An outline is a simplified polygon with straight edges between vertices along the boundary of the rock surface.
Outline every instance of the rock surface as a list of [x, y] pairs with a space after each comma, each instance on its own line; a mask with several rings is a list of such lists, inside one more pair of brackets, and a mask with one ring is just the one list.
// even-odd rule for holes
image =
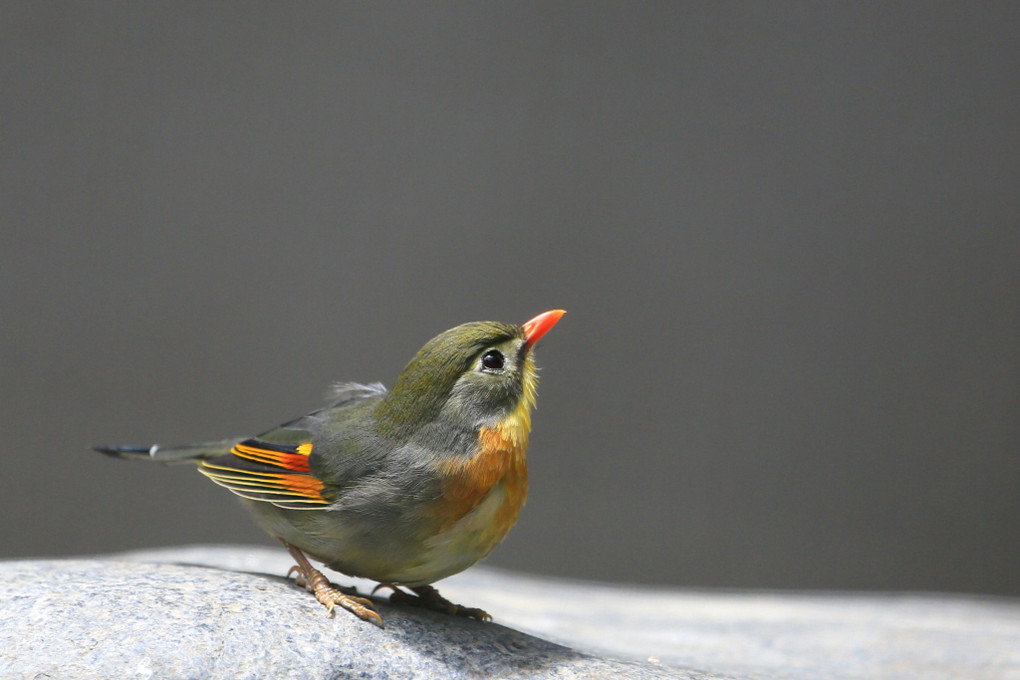
[[330, 618], [312, 597], [283, 578], [291, 563], [283, 549], [196, 546], [91, 559], [1, 562], [0, 572], [0, 678], [558, 678], [841, 679], [908, 678], [1020, 679], [1020, 602], [1010, 599], [948, 596], [799, 594], [747, 592], [697, 592], [563, 581], [475, 568], [439, 584], [448, 599], [489, 610], [496, 623], [486, 624], [378, 602], [387, 627], [381, 630], [341, 611]]

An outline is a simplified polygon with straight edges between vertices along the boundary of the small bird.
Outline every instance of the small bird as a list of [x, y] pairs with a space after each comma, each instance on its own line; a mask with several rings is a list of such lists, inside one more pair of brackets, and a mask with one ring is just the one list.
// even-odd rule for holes
[[202, 474], [239, 496], [260, 526], [283, 543], [297, 563], [289, 572], [331, 612], [337, 605], [381, 627], [384, 623], [368, 598], [358, 596], [356, 589], [337, 587], [309, 563], [309, 556], [346, 575], [371, 579], [392, 590], [391, 600], [480, 620], [492, 620], [482, 609], [459, 606], [445, 599], [430, 584], [463, 570], [489, 555], [514, 525], [529, 490], [526, 454], [537, 385], [533, 351], [536, 342], [562, 318], [564, 310], [550, 310], [520, 325], [473, 321], [448, 330], [429, 341], [405, 367], [389, 391], [380, 384], [336, 384], [327, 406], [254, 437], [178, 446], [95, 446], [95, 450], [114, 457], [152, 460], [163, 463], [193, 462]]

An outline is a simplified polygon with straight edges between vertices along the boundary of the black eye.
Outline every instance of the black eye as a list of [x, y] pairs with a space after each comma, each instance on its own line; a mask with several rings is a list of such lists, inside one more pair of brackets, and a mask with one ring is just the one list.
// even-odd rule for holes
[[498, 350], [493, 349], [486, 351], [481, 360], [483, 368], [490, 370], [501, 370], [504, 366], [504, 356]]

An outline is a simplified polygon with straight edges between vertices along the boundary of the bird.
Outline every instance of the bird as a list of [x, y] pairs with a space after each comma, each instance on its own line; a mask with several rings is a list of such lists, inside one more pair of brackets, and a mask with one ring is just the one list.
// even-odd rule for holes
[[527, 452], [538, 379], [533, 347], [566, 313], [556, 308], [519, 325], [487, 321], [461, 324], [430, 339], [402, 370], [390, 390], [381, 384], [339, 383], [334, 386], [326, 406], [255, 436], [175, 446], [94, 446], [96, 451], [119, 459], [144, 459], [168, 464], [191, 462], [210, 480], [236, 494], [259, 526], [282, 543], [296, 562], [288, 573], [332, 613], [338, 606], [373, 624], [384, 625], [371, 600], [350, 587], [336, 586], [308, 561], [310, 557], [345, 575], [369, 579], [390, 590], [389, 600], [483, 621], [492, 620], [486, 611], [449, 602], [430, 584], [464, 570], [486, 557], [504, 538], [516, 522], [528, 492]]

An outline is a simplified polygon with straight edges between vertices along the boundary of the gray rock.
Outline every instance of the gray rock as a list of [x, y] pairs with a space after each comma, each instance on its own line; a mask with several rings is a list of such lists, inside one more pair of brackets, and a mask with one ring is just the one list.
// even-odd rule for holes
[[71, 678], [661, 678], [831, 679], [914, 678], [1020, 679], [1020, 602], [1010, 599], [949, 596], [805, 594], [745, 592], [699, 592], [575, 582], [519, 575], [478, 567], [442, 582], [440, 591], [451, 600], [489, 610], [497, 623], [485, 624], [384, 603], [377, 605], [388, 626], [383, 631], [341, 611], [331, 618], [311, 596], [283, 578], [291, 563], [285, 551], [261, 548], [197, 547], [135, 553], [105, 559], [0, 562], [0, 678], [48, 677]]
[[[379, 603], [386, 625], [384, 631], [341, 611], [331, 617], [311, 596], [282, 577], [176, 564], [155, 564], [115, 559], [7, 562], [0, 564], [0, 666], [1, 678], [255, 678], [566, 678], [707, 678], [711, 676], [598, 658], [505, 627]], [[183, 555], [170, 551], [162, 557], [177, 562]]]

